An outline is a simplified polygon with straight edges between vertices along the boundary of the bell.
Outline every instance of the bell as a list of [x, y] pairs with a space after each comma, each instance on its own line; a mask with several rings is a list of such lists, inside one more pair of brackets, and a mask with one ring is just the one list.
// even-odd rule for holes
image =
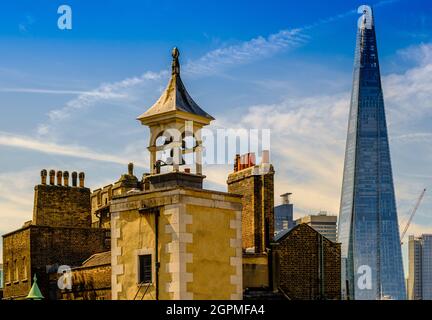
[[173, 137], [171, 136], [167, 138], [166, 136], [164, 143], [162, 144], [165, 146], [171, 144], [173, 141]]
[[[171, 162], [171, 165], [175, 164], [174, 163], [174, 149], [171, 149], [170, 152], [170, 156], [171, 157], [167, 158], [167, 162], [169, 158]], [[185, 156], [181, 155], [181, 163], [178, 165], [185, 165], [186, 163], [184, 159], [184, 157]]]

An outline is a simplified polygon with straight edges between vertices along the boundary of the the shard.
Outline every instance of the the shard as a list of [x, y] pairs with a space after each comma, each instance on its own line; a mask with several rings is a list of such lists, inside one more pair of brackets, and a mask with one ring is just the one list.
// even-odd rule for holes
[[346, 150], [338, 235], [338, 241], [342, 243], [342, 280], [343, 296], [348, 299], [368, 300], [392, 299], [397, 300], [406, 299], [405, 285], [397, 214], [385, 112], [374, 20], [371, 7], [363, 6], [358, 9], [362, 15], [358, 24], [357, 44], [355, 58], [353, 83]]

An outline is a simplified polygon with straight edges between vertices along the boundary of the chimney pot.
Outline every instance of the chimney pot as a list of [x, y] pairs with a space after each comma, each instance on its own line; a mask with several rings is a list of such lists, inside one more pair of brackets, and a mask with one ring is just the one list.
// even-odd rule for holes
[[255, 153], [250, 153], [250, 165], [251, 167], [256, 165], [256, 157]]
[[63, 171], [62, 173], [62, 171], [58, 171], [57, 174], [57, 184], [58, 186], [62, 186]]
[[79, 173], [79, 186], [80, 188], [84, 188], [85, 184], [85, 174], [86, 173], [83, 172]]
[[49, 175], [49, 181], [50, 185], [54, 185], [55, 183], [55, 172], [54, 170], [50, 170]]
[[269, 164], [270, 162], [270, 157], [269, 150], [263, 150], [262, 153], [262, 159], [261, 163], [264, 164]]
[[42, 185], [46, 185], [47, 181], [47, 174], [48, 176], [47, 170], [43, 169], [41, 172], [41, 183]]
[[135, 175], [134, 174], [134, 165], [133, 163], [129, 163], [128, 166], [128, 174], [131, 176]]
[[245, 155], [241, 155], [240, 160], [240, 170], [241, 170], [245, 169], [246, 165], [246, 160], [245, 162], [246, 158]]
[[77, 172], [72, 172], [72, 185], [73, 187], [77, 187], [77, 176], [78, 176]]
[[64, 182], [64, 186], [68, 187], [69, 185], [69, 172], [67, 171], [66, 170], [63, 174]]

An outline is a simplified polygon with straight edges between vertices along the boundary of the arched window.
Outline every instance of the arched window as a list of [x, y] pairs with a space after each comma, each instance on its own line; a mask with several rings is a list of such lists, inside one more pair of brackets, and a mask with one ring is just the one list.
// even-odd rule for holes
[[11, 279], [10, 264], [9, 262], [6, 262], [5, 267], [5, 271], [4, 269], [5, 275], [5, 283], [10, 283]]
[[15, 260], [14, 263], [14, 281], [19, 281], [19, 269], [18, 260]]
[[24, 280], [28, 279], [27, 270], [27, 268], [26, 257], [23, 257], [23, 262], [22, 260], [23, 268], [23, 278]]

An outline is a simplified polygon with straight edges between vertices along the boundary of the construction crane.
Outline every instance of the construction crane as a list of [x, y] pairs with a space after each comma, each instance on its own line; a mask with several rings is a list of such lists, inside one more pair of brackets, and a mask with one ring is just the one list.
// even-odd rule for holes
[[403, 240], [409, 227], [416, 212], [417, 211], [420, 204], [423, 199], [424, 195], [425, 195], [426, 189], [424, 189], [421, 194], [416, 203], [411, 213], [407, 223], [400, 237], [401, 245], [403, 244]]

